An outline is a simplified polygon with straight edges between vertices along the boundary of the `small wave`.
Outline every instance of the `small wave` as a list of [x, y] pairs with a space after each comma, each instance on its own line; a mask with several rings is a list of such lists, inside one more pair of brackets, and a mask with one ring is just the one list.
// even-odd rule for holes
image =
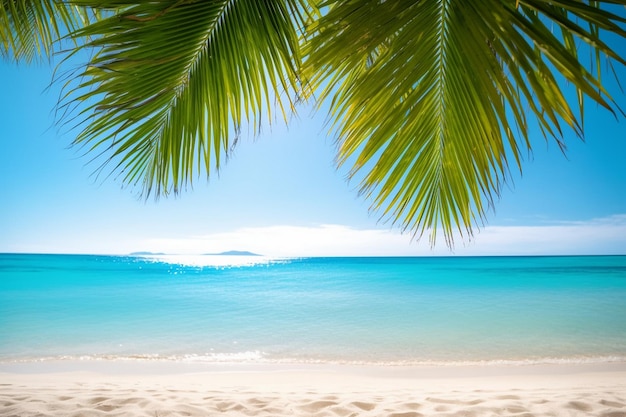
[[186, 355], [177, 358], [176, 361], [190, 363], [248, 363], [265, 362], [265, 356], [263, 352], [257, 351], [245, 351], [247, 352], [231, 353], [214, 353], [199, 355], [194, 354]]
[[74, 361], [98, 362], [105, 361], [138, 362], [186, 363], [209, 365], [214, 364], [266, 364], [289, 365], [318, 365], [402, 367], [507, 367], [549, 365], [588, 365], [614, 363], [626, 363], [626, 356], [617, 355], [613, 356], [542, 357], [517, 359], [452, 360], [355, 360], [333, 359], [293, 358], [274, 358], [261, 351], [244, 351], [246, 352], [171, 355], [149, 354], [114, 355], [65, 355], [30, 358], [0, 359], [0, 364], [5, 364]]
[[67, 355], [49, 356], [33, 358], [20, 358], [5, 360], [0, 359], [0, 363], [8, 364], [21, 363], [53, 362], [72, 361], [95, 361], [99, 362], [104, 361], [143, 362], [167, 362], [190, 363], [216, 364], [219, 363], [260, 363], [265, 362], [264, 357], [264, 353], [259, 351], [245, 351], [247, 352], [225, 353], [215, 353], [172, 355], [150, 354], [139, 354], [119, 355], [107, 354], [85, 355]]
[[411, 359], [403, 360], [362, 360], [306, 359], [272, 359], [268, 362], [284, 364], [305, 364], [363, 366], [404, 367], [508, 367], [525, 366], [548, 365], [587, 365], [611, 363], [626, 363], [626, 356], [619, 356], [614, 356], [565, 357], [546, 357], [515, 359], [495, 359], [465, 360], [415, 360]]

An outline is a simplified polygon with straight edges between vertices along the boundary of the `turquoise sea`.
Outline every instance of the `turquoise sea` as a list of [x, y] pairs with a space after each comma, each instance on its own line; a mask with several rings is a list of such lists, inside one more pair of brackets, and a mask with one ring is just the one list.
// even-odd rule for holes
[[552, 257], [386, 257], [269, 259], [264, 257], [216, 256], [108, 256], [0, 254], [0, 363], [43, 361], [62, 359], [209, 362], [369, 363], [393, 365], [410, 364], [460, 364], [473, 363], [516, 364], [626, 361], [626, 256]]

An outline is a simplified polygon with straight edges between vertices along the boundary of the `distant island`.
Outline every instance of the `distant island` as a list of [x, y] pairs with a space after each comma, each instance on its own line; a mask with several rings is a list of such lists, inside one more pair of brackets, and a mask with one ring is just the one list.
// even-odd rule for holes
[[260, 256], [262, 255], [258, 254], [247, 251], [229, 250], [231, 251], [227, 251], [219, 253], [207, 253], [203, 255], [217, 255], [221, 256], [225, 255], [232, 256]]
[[139, 252], [134, 252], [130, 253], [131, 256], [135, 256], [150, 255], [167, 255], [164, 253], [158, 253], [146, 251], [137, 251]]

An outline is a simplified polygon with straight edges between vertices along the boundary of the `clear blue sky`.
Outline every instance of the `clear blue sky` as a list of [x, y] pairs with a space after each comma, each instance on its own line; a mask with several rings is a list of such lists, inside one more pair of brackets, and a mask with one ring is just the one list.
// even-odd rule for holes
[[[424, 255], [451, 254], [443, 246], [432, 250], [426, 238], [419, 243], [378, 221], [378, 216], [368, 212], [369, 203], [357, 196], [356, 185], [345, 181], [346, 170], [335, 169], [333, 140], [326, 135], [325, 115], [302, 107], [288, 128], [278, 121], [256, 138], [244, 137], [219, 175], [214, 174], [208, 183], [202, 179], [180, 197], [145, 202], [137, 198], [137, 190], [125, 188], [113, 178], [91, 176], [96, 167], [76, 149], [69, 147], [73, 136], [54, 125], [54, 109], [59, 93], [58, 85], [48, 90], [53, 68], [45, 63], [30, 66], [0, 62], [3, 90], [0, 99], [1, 130], [0, 175], [0, 252], [91, 253], [125, 254], [134, 251], [181, 253], [202, 253], [236, 249], [281, 256], [336, 255]], [[626, 121], [590, 104], [587, 108], [585, 144], [569, 132], [567, 159], [553, 142], [546, 143], [539, 134], [533, 135], [534, 152], [525, 159], [523, 176], [514, 175], [514, 184], [505, 190], [487, 222], [470, 243], [457, 242], [454, 255], [626, 253]], [[622, 107], [626, 110], [626, 94], [615, 90]], [[625, 68], [617, 68], [622, 80], [626, 80]]]

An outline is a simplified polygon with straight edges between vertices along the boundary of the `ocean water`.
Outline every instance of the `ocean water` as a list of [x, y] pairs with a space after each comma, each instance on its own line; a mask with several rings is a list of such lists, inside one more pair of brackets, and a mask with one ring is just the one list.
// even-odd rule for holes
[[360, 363], [394, 365], [411, 364], [462, 364], [473, 363], [516, 364], [626, 361], [626, 256], [552, 257], [417, 257], [268, 259], [263, 257], [175, 256], [133, 257], [68, 255], [0, 254], [0, 363], [67, 359], [208, 362]]

